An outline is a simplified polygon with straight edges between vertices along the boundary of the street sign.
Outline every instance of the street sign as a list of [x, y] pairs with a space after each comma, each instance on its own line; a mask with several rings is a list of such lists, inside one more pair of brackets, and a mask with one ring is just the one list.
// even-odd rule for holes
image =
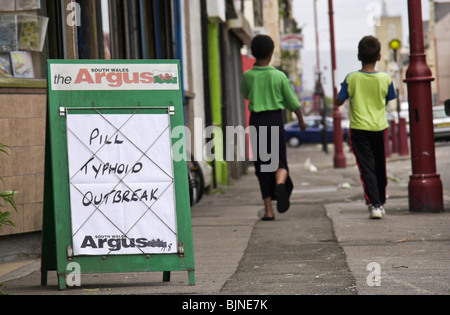
[[59, 289], [66, 289], [66, 276], [72, 272], [74, 263], [78, 264], [80, 273], [98, 273], [163, 271], [163, 279], [168, 282], [171, 271], [188, 271], [188, 284], [195, 285], [192, 232], [186, 158], [178, 156], [182, 152], [173, 152], [172, 146], [175, 141], [172, 137], [173, 128], [184, 125], [184, 119], [179, 62], [170, 60], [144, 61], [125, 60], [117, 61], [82, 60], [76, 61], [50, 60], [48, 64], [49, 72], [49, 104], [48, 108], [42, 266], [42, 285], [47, 285], [47, 270], [57, 270]]
[[282, 50], [290, 50], [299, 49], [303, 48], [303, 36], [300, 34], [284, 34], [283, 36], [282, 34], [281, 44]]

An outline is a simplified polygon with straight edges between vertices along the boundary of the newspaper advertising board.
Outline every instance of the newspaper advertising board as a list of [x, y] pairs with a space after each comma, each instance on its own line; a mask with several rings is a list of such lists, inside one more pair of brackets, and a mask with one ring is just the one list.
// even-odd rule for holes
[[186, 159], [173, 158], [172, 128], [184, 125], [179, 65], [179, 61], [73, 61], [49, 60], [49, 102], [47, 131], [46, 176], [42, 270], [42, 284], [46, 285], [47, 270], [57, 269], [60, 288], [66, 288], [67, 265], [74, 262], [80, 265], [81, 273], [148, 271], [163, 271], [165, 280], [172, 270], [188, 270], [189, 284], [194, 284], [194, 271], [192, 233]]

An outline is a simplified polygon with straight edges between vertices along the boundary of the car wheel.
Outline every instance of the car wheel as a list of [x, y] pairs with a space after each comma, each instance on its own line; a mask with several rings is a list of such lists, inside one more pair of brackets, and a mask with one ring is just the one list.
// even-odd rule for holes
[[296, 137], [292, 137], [288, 139], [288, 145], [291, 147], [299, 147], [301, 145], [301, 141], [300, 138]]

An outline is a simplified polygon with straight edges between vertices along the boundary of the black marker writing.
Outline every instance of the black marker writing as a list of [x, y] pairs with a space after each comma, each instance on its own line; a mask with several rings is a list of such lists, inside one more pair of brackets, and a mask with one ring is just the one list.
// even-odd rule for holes
[[91, 132], [89, 144], [91, 146], [94, 140], [98, 141], [99, 146], [100, 145], [104, 144], [109, 145], [115, 144], [113, 145], [119, 145], [123, 143], [123, 141], [119, 139], [119, 135], [116, 135], [114, 139], [114, 141], [112, 141], [110, 136], [108, 135], [104, 135], [100, 134], [100, 130], [97, 128], [96, 128]]
[[87, 207], [92, 204], [96, 206], [102, 204], [107, 205], [109, 201], [112, 204], [137, 202], [145, 200], [146, 201], [158, 200], [158, 196], [157, 198], [156, 195], [158, 188], [150, 190], [151, 191], [139, 189], [133, 191], [129, 190], [113, 190], [110, 192], [105, 194], [95, 195], [90, 191], [86, 192], [83, 197], [82, 202], [83, 206]]
[[93, 157], [83, 165], [80, 170], [85, 172], [84, 173], [86, 176], [91, 169], [95, 174], [96, 179], [99, 175], [104, 176], [104, 175], [117, 174], [119, 175], [124, 174], [128, 174], [129, 171], [134, 174], [138, 173], [143, 170], [143, 165], [140, 161], [132, 166], [128, 164], [120, 163], [122, 164], [116, 163], [108, 163], [90, 164], [95, 158]]

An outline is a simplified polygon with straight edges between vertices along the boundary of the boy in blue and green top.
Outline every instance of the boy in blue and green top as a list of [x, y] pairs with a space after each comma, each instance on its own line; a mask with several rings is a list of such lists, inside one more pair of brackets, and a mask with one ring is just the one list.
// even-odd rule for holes
[[[256, 62], [253, 68], [244, 74], [241, 86], [242, 95], [249, 101], [249, 111], [251, 112], [250, 125], [255, 128], [256, 136], [251, 139], [253, 148], [256, 143], [257, 152], [253, 152], [256, 157], [254, 164], [265, 208], [264, 220], [274, 220], [274, 212], [270, 201], [277, 199], [277, 212], [284, 213], [290, 208], [289, 198], [293, 188], [293, 184], [289, 174], [286, 153], [286, 142], [283, 121], [283, 110], [286, 109], [296, 113], [301, 131], [306, 129], [298, 99], [288, 79], [284, 73], [269, 65], [274, 51], [274, 42], [268, 35], [258, 35], [252, 40], [251, 50]], [[269, 161], [263, 151], [272, 154]], [[270, 166], [275, 163], [274, 169]]]
[[337, 106], [341, 106], [348, 98], [350, 102], [350, 122], [351, 144], [360, 172], [366, 200], [369, 210], [371, 219], [380, 219], [385, 216], [386, 188], [387, 184], [385, 151], [384, 142], [384, 134], [389, 126], [387, 121], [385, 108], [388, 102], [397, 97], [391, 77], [386, 73], [376, 71], [375, 67], [377, 62], [381, 59], [380, 51], [381, 45], [378, 39], [372, 36], [366, 36], [360, 41], [358, 49], [358, 57], [362, 64], [362, 69], [349, 74], [345, 79], [336, 101]]

